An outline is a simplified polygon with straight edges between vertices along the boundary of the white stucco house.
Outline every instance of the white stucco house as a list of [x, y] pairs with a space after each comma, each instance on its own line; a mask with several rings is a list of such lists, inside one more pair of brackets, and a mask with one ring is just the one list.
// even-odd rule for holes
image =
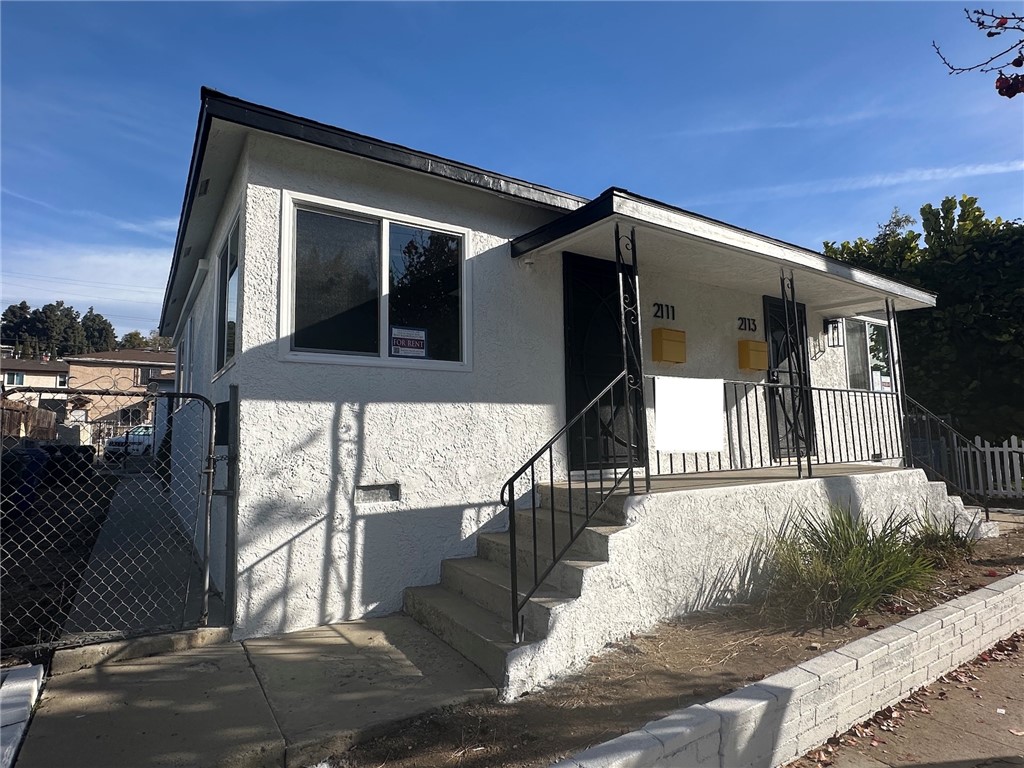
[[[178, 346], [178, 387], [224, 404], [234, 471], [219, 467], [211, 537], [213, 584], [224, 593], [237, 638], [407, 610], [487, 671], [510, 696], [580, 663], [610, 639], [668, 616], [728, 598], [742, 580], [742, 562], [755, 535], [799, 505], [848, 504], [868, 515], [900, 507], [954, 508], [957, 503], [916, 469], [899, 469], [904, 454], [896, 313], [935, 305], [934, 295], [779, 241], [614, 187], [589, 200], [315, 122], [205, 89], [160, 327]], [[513, 542], [502, 488], [518, 529]]]

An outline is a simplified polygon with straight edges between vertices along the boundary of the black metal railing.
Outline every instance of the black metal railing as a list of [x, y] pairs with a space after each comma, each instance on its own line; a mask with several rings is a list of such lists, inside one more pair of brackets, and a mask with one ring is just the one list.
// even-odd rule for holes
[[[501, 503], [508, 511], [510, 546], [511, 616], [515, 642], [521, 642], [524, 632], [523, 609], [594, 517], [605, 508], [612, 494], [626, 483], [631, 493], [635, 492], [636, 470], [641, 467], [639, 446], [636, 442], [637, 431], [629, 418], [625, 429], [620, 430], [622, 414], [631, 410], [629, 400], [628, 372], [624, 369], [586, 406], [570, 420], [507, 481], [501, 490]], [[526, 552], [527, 575], [519, 570], [517, 509], [529, 511], [530, 547]], [[550, 528], [550, 552], [541, 553], [541, 535], [547, 536], [544, 525]], [[585, 470], [575, 480], [569, 468], [577, 465]], [[564, 504], [556, 500], [556, 483], [563, 494]], [[548, 490], [546, 503], [537, 496], [541, 488]]]
[[[908, 465], [924, 470], [930, 480], [943, 482], [953, 491], [984, 509], [986, 521], [989, 520], [990, 472], [987, 453], [941, 418], [908, 396], [906, 402], [906, 461]], [[974, 489], [981, 489], [980, 494]]]
[[655, 453], [652, 470], [656, 475], [768, 468], [776, 466], [804, 466], [899, 459], [904, 455], [899, 399], [894, 393], [884, 392], [750, 382], [725, 381], [722, 450], [715, 452]]

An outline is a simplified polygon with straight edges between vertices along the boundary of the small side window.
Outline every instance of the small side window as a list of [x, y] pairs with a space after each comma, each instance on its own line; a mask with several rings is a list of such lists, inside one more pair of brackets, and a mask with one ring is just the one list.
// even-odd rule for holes
[[237, 351], [238, 337], [238, 295], [239, 223], [236, 219], [219, 257], [220, 287], [218, 349], [217, 369], [219, 370], [234, 358]]

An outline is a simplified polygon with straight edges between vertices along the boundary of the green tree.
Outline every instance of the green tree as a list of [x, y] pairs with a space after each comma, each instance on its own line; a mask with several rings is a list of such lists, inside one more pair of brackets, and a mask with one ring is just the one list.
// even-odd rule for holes
[[31, 308], [27, 302], [23, 300], [18, 304], [10, 304], [0, 317], [0, 338], [4, 344], [17, 344], [24, 341], [27, 335], [29, 319], [31, 315]]
[[146, 349], [149, 345], [149, 340], [138, 330], [133, 330], [124, 334], [119, 341], [117, 345], [119, 349]]
[[910, 230], [913, 220], [896, 212], [872, 240], [824, 244], [825, 254], [938, 293], [937, 307], [900, 313], [899, 322], [907, 393], [938, 414], [950, 414], [967, 435], [999, 440], [1013, 434], [1024, 434], [1024, 275], [1024, 222], [987, 218], [974, 197], [964, 196], [959, 199], [947, 196], [937, 208], [928, 203], [921, 208], [921, 234]]
[[85, 339], [86, 352], [96, 352], [117, 349], [117, 339], [113, 325], [102, 315], [95, 312], [91, 305], [88, 310], [81, 318], [81, 324]]
[[147, 348], [153, 351], [159, 351], [161, 352], [173, 350], [173, 346], [171, 337], [160, 336], [158, 330], [155, 329], [150, 331], [147, 341]]

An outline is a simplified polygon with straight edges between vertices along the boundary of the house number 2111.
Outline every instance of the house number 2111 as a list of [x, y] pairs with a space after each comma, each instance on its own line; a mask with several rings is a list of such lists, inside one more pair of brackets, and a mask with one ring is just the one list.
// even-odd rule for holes
[[653, 306], [654, 312], [653, 317], [656, 319], [660, 319], [675, 320], [675, 306], [670, 304], [654, 303]]

